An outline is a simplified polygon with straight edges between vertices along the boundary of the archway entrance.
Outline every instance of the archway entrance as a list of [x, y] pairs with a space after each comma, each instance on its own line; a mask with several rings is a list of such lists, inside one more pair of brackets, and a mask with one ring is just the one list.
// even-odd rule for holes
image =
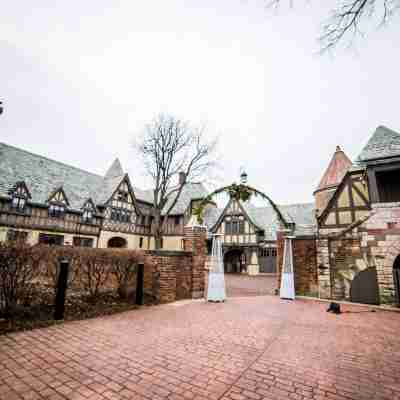
[[240, 273], [246, 270], [246, 267], [244, 258], [244, 254], [243, 250], [238, 248], [234, 248], [227, 251], [224, 256], [224, 271], [227, 273]]
[[127, 246], [127, 240], [121, 237], [113, 237], [109, 239], [107, 246], [109, 248], [126, 248]]
[[393, 266], [393, 273], [394, 283], [396, 302], [399, 306], [400, 304], [400, 254], [396, 259]]

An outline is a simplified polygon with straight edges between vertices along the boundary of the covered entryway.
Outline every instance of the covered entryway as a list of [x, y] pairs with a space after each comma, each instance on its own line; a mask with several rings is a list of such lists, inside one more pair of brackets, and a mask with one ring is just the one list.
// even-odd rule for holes
[[358, 273], [353, 280], [351, 284], [350, 291], [350, 297], [352, 302], [370, 304], [379, 304], [379, 289], [377, 279], [376, 267], [372, 267]]
[[400, 254], [396, 259], [393, 266], [393, 274], [394, 282], [395, 294], [396, 302], [399, 306], [400, 304]]
[[259, 263], [260, 273], [276, 273], [276, 266], [277, 252], [276, 248], [270, 247], [260, 248], [259, 251], [258, 259]]
[[245, 258], [244, 252], [242, 249], [238, 248], [234, 248], [227, 251], [224, 256], [224, 271], [227, 273], [239, 273], [244, 272], [246, 271]]
[[121, 237], [113, 237], [109, 239], [107, 246], [109, 248], [127, 248], [127, 240]]

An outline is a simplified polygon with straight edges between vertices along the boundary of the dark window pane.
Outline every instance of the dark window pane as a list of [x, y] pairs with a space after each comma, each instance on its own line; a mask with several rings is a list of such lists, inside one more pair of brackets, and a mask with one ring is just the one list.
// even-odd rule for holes
[[60, 235], [55, 235], [45, 234], [41, 233], [40, 235], [39, 233], [39, 243], [41, 244], [52, 245], [56, 245], [60, 246], [63, 245], [64, 241], [64, 236]]
[[24, 231], [19, 231], [10, 229], [7, 233], [7, 240], [10, 241], [26, 242], [28, 234], [28, 232]]

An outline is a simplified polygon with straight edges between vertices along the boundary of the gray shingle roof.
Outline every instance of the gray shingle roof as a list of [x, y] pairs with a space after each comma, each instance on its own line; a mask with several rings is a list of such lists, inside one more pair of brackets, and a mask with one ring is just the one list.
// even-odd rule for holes
[[[172, 215], [183, 214], [187, 209], [190, 204], [191, 200], [196, 199], [200, 199], [206, 197], [208, 193], [203, 184], [199, 183], [187, 183], [183, 188], [177, 203], [175, 205], [169, 214]], [[165, 205], [164, 212], [168, 210], [172, 200]]]
[[0, 144], [0, 195], [9, 196], [9, 191], [17, 181], [24, 181], [26, 184], [32, 196], [32, 201], [38, 203], [45, 203], [52, 192], [56, 189], [62, 186], [72, 208], [76, 209], [80, 209], [86, 200], [93, 196], [93, 194], [100, 191], [103, 181], [103, 177], [29, 152], [1, 143]]
[[400, 134], [384, 126], [380, 126], [376, 128], [374, 133], [370, 139], [367, 144], [359, 155], [357, 159], [358, 162], [364, 162], [370, 160], [398, 156], [400, 156]]
[[[119, 160], [115, 160], [107, 172], [105, 177], [85, 171], [80, 169], [0, 142], [0, 196], [7, 196], [14, 187], [16, 182], [21, 181], [25, 182], [32, 196], [32, 202], [39, 203], [46, 203], [50, 195], [56, 189], [62, 187], [69, 201], [71, 209], [79, 210], [89, 198], [92, 198], [96, 205], [104, 204], [111, 196], [125, 176]], [[207, 192], [202, 184], [187, 184], [184, 188], [178, 201], [171, 214], [181, 214], [185, 212], [192, 199], [200, 198], [206, 196]], [[153, 203], [153, 191], [133, 188], [135, 196], [139, 201]]]

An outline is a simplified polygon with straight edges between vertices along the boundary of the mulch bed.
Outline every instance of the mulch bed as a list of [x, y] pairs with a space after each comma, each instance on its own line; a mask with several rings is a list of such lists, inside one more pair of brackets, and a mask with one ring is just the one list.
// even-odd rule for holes
[[[93, 298], [78, 290], [68, 290], [65, 306], [64, 321], [58, 321], [54, 320], [54, 304], [55, 296], [52, 290], [43, 286], [37, 289], [31, 299], [28, 299], [29, 304], [21, 305], [14, 309], [11, 316], [0, 315], [0, 335], [18, 331], [28, 330], [58, 324], [67, 321], [80, 320], [113, 314], [139, 308], [135, 303], [135, 295], [129, 295], [130, 299], [124, 300], [119, 297], [115, 291], [104, 292]], [[145, 305], [151, 305], [152, 301], [145, 294]]]

